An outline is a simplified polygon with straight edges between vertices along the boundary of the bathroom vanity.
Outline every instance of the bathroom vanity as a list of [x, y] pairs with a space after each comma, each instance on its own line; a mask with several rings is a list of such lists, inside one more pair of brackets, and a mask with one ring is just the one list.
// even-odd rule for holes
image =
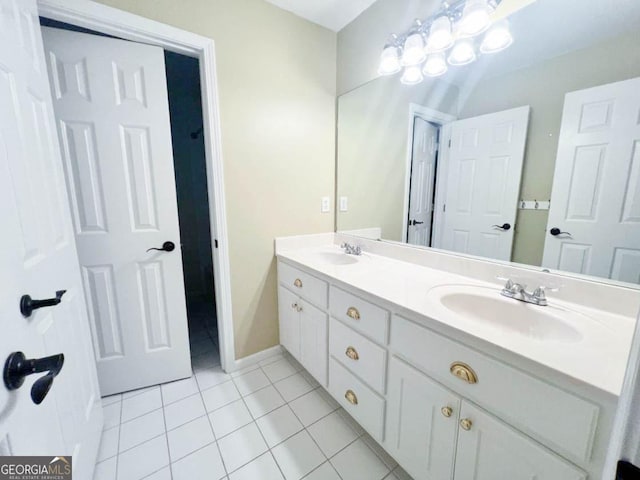
[[[640, 300], [633, 289], [436, 251], [414, 248], [335, 234], [277, 239], [279, 318], [281, 343], [341, 405], [415, 480], [485, 480], [529, 478], [571, 480], [601, 478], [617, 400], [620, 391]], [[495, 277], [515, 278], [532, 288], [555, 285], [559, 291], [548, 294], [548, 306], [533, 305], [499, 295], [505, 282]], [[345, 239], [361, 246], [363, 255], [347, 255], [339, 246]]]

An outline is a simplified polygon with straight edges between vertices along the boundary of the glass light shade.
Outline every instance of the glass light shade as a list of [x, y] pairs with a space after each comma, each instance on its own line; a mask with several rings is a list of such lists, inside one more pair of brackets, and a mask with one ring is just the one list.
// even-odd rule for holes
[[412, 33], [406, 38], [404, 45], [401, 63], [404, 66], [414, 66], [419, 64], [424, 61], [426, 54], [424, 50], [424, 41], [421, 33]]
[[442, 75], [447, 72], [448, 68], [444, 53], [436, 53], [428, 56], [422, 70], [423, 74], [430, 77], [434, 77]]
[[457, 25], [459, 34], [466, 37], [478, 35], [487, 29], [491, 22], [490, 13], [491, 15], [491, 9], [486, 0], [467, 0], [464, 8], [462, 17]]
[[420, 69], [419, 66], [409, 66], [405, 68], [405, 69], [403, 74], [401, 78], [401, 83], [408, 85], [415, 85], [421, 83], [424, 79], [424, 78]]
[[454, 39], [452, 33], [451, 20], [446, 16], [440, 16], [431, 24], [430, 33], [427, 42], [427, 48], [426, 46], [427, 53], [434, 53], [443, 51], [449, 48], [453, 43]]
[[468, 40], [461, 40], [456, 43], [452, 49], [448, 58], [449, 64], [456, 66], [465, 65], [471, 63], [476, 60], [476, 56], [475, 47], [473, 41], [466, 39]]
[[492, 26], [487, 32], [484, 37], [480, 47], [480, 51], [485, 54], [494, 53], [499, 52], [509, 47], [513, 42], [513, 38], [507, 21], [502, 21]]
[[391, 75], [399, 72], [401, 68], [400, 63], [398, 48], [394, 46], [387, 46], [383, 51], [381, 55], [380, 64], [377, 72], [381, 75]]

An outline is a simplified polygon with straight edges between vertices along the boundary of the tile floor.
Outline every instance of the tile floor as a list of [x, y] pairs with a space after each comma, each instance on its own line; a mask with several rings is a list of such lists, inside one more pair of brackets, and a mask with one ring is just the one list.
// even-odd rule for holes
[[94, 480], [220, 480], [411, 480], [408, 476], [289, 355], [279, 354], [256, 365], [229, 375], [222, 371], [210, 349], [201, 346], [203, 353], [194, 356], [194, 376], [183, 380], [104, 398], [105, 425]]

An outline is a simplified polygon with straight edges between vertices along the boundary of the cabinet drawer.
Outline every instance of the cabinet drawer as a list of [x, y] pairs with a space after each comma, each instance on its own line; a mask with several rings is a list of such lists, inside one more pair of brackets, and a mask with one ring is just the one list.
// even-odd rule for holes
[[[385, 402], [383, 398], [379, 396], [334, 359], [332, 357], [329, 362], [329, 391], [345, 410], [350, 414], [364, 427], [366, 431], [380, 443], [383, 439], [384, 409]], [[347, 400], [348, 395], [353, 401]]]
[[[590, 460], [599, 417], [599, 407], [583, 399], [446, 338], [401, 317], [394, 316], [391, 328], [391, 346], [395, 353], [466, 397], [484, 406], [512, 425], [536, 438], [558, 452], [579, 462]], [[453, 375], [451, 369], [454, 364], [461, 364], [462, 376], [466, 365], [470, 367], [477, 378], [477, 383], [470, 383]]]
[[354, 331], [332, 317], [330, 323], [329, 348], [330, 354], [374, 389], [384, 394], [386, 370], [386, 350]]
[[287, 264], [280, 262], [278, 264], [278, 272], [279, 282], [295, 292], [312, 303], [322, 308], [327, 308], [327, 297], [328, 287], [327, 283], [317, 278]]
[[361, 332], [375, 341], [381, 344], [386, 345], [388, 337], [389, 312], [371, 303], [337, 288], [331, 286], [330, 295], [330, 310], [333, 317], [342, 321], [352, 328]]

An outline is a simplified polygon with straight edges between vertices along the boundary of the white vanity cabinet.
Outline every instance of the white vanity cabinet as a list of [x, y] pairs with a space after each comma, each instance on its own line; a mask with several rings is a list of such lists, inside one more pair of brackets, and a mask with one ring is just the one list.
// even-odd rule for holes
[[498, 357], [429, 328], [427, 319], [398, 312], [394, 305], [323, 276], [280, 260], [278, 264], [281, 343], [415, 480], [512, 480], [536, 478], [543, 480], [600, 480], [615, 408], [615, 398], [597, 389], [557, 377], [553, 381], [538, 374], [537, 365], [518, 363], [517, 356]]

